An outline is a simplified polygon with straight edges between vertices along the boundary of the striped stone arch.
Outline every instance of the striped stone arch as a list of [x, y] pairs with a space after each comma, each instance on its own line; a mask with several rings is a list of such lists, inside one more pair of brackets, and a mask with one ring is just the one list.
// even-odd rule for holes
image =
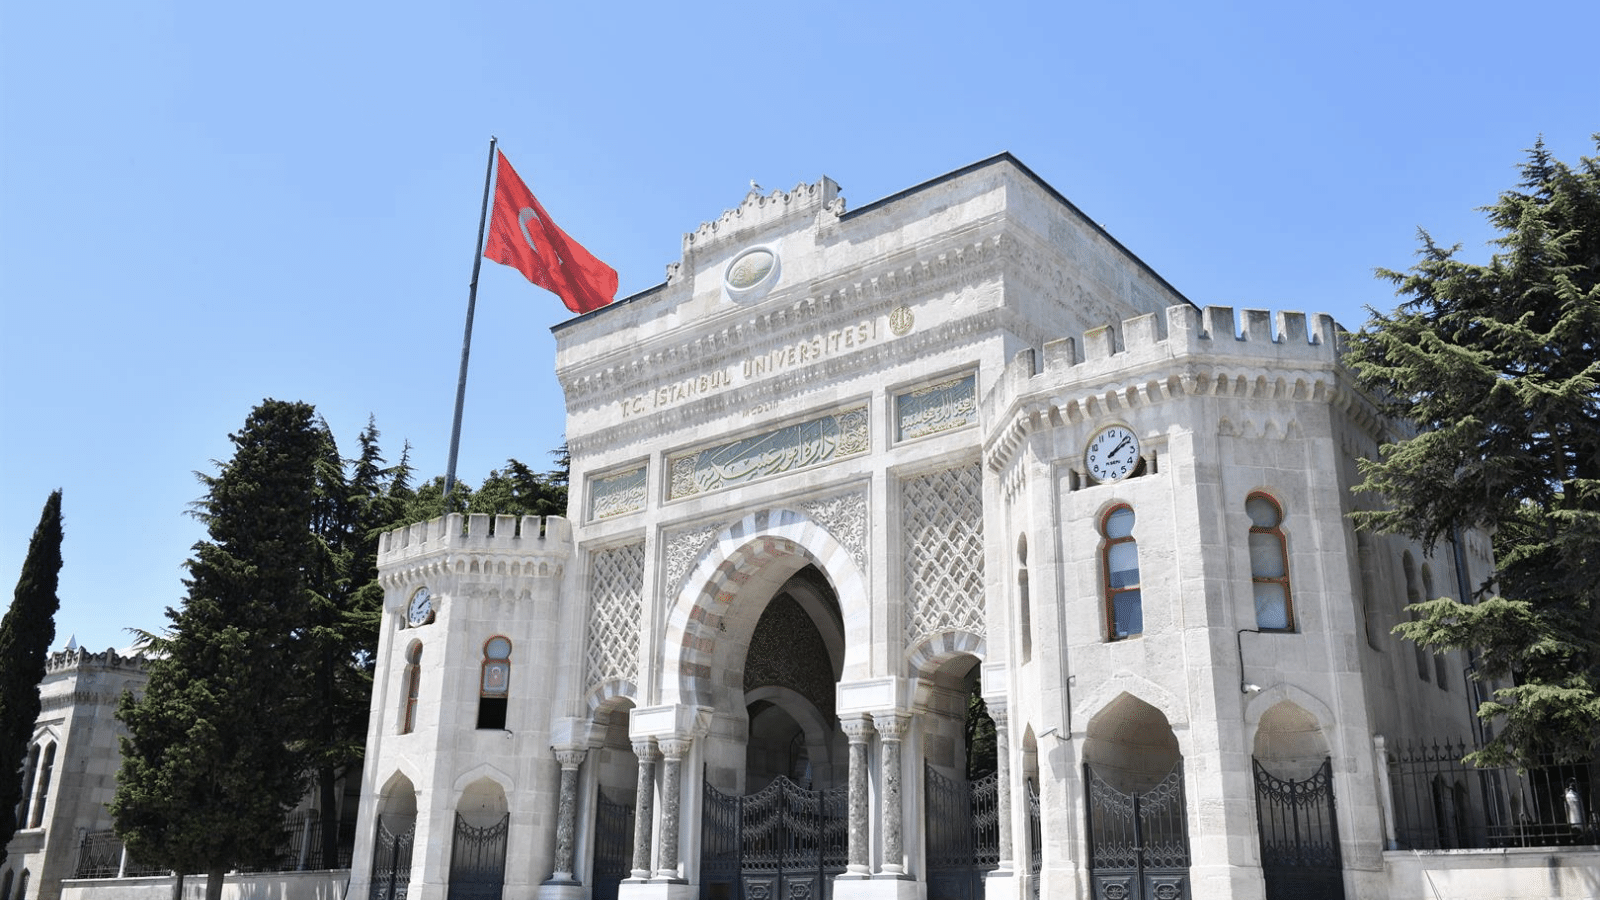
[[913, 682], [913, 703], [922, 708], [930, 702], [934, 676], [945, 663], [959, 655], [969, 655], [976, 658], [981, 662], [987, 659], [986, 641], [982, 636], [961, 630], [948, 630], [929, 635], [919, 640], [908, 648], [905, 657], [906, 674]]
[[870, 675], [870, 608], [867, 581], [852, 555], [824, 527], [800, 511], [773, 508], [748, 515], [718, 534], [685, 580], [668, 613], [662, 648], [662, 703], [695, 706], [711, 706], [713, 650], [722, 619], [743, 585], [766, 565], [777, 560], [801, 555], [822, 571], [834, 589], [840, 607], [846, 644], [842, 679], [860, 679]]
[[[620, 705], [631, 706], [637, 705], [638, 693], [637, 686], [632, 682], [618, 677], [604, 680], [590, 688], [586, 696], [587, 707], [591, 720], [601, 709]], [[627, 701], [624, 705], [623, 700]]]

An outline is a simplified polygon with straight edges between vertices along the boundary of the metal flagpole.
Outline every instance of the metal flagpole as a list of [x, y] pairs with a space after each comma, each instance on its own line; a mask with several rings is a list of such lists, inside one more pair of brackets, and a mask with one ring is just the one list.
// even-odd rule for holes
[[475, 246], [460, 365], [449, 451], [443, 494], [443, 512], [448, 512], [448, 499], [454, 487], [465, 392], [477, 287], [481, 268], [482, 252], [493, 171], [497, 138], [491, 135], [478, 234]]

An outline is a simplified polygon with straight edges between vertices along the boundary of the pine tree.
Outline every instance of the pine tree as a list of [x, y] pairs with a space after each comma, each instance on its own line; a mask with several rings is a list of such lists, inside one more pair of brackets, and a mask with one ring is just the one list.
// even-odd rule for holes
[[4, 848], [20, 825], [15, 818], [21, 798], [21, 779], [12, 775], [21, 769], [40, 709], [39, 685], [46, 673], [46, 657], [55, 633], [54, 616], [60, 606], [57, 591], [62, 558], [61, 491], [50, 493], [29, 546], [11, 605], [0, 623], [0, 848]]
[[1363, 526], [1410, 536], [1431, 547], [1467, 528], [1494, 529], [1497, 570], [1490, 582], [1474, 586], [1473, 603], [1434, 598], [1413, 606], [1421, 619], [1397, 627], [1399, 634], [1436, 650], [1463, 648], [1474, 655], [1476, 678], [1500, 685], [1477, 714], [1494, 728], [1490, 741], [1470, 758], [1481, 764], [1588, 759], [1600, 748], [1600, 158], [1584, 157], [1576, 170], [1552, 158], [1541, 141], [1529, 153], [1520, 184], [1484, 210], [1500, 235], [1488, 265], [1457, 260], [1458, 246], [1443, 249], [1422, 231], [1421, 261], [1408, 272], [1378, 270], [1405, 299], [1392, 313], [1373, 315], [1361, 333], [1352, 336], [1348, 362], [1387, 412], [1417, 424], [1417, 433], [1381, 447], [1380, 459], [1363, 464], [1364, 481], [1356, 490], [1377, 492], [1388, 507], [1357, 516]]
[[233, 440], [236, 453], [217, 476], [201, 478], [210, 490], [197, 509], [210, 534], [188, 562], [187, 595], [180, 609], [167, 609], [172, 629], [160, 643], [162, 655], [151, 663], [144, 697], [124, 696], [117, 713], [130, 732], [122, 742], [123, 763], [111, 809], [117, 831], [137, 860], [179, 871], [208, 873], [208, 898], [219, 898], [224, 874], [232, 868], [267, 861], [281, 837], [283, 816], [302, 794], [303, 756], [291, 743], [295, 695], [294, 673], [308, 611], [307, 575], [322, 562], [312, 534], [317, 471], [326, 446], [310, 405], [269, 400], [254, 409]]

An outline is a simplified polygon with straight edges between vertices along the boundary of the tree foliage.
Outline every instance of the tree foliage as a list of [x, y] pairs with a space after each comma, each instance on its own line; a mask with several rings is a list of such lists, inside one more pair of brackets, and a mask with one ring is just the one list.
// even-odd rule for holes
[[61, 491], [49, 494], [29, 546], [11, 604], [0, 623], [0, 849], [7, 845], [20, 823], [14, 819], [21, 799], [21, 779], [10, 775], [21, 770], [40, 710], [39, 685], [46, 673], [46, 658], [55, 634], [54, 616], [60, 606], [57, 591], [62, 558]]
[[161, 642], [142, 699], [124, 695], [117, 713], [128, 729], [112, 812], [116, 830], [139, 861], [183, 872], [207, 872], [209, 897], [219, 897], [224, 873], [236, 866], [266, 862], [281, 837], [283, 815], [301, 796], [304, 771], [301, 750], [291, 745], [298, 653], [297, 635], [309, 617], [311, 575], [322, 561], [310, 527], [317, 502], [317, 467], [327, 448], [310, 405], [269, 400], [254, 409], [240, 431], [230, 436], [236, 451], [217, 476], [202, 478], [210, 490], [199, 508], [210, 538], [196, 544], [188, 564], [187, 595], [179, 609], [168, 609], [171, 631]]
[[1469, 527], [1494, 530], [1497, 568], [1493, 578], [1473, 588], [1472, 602], [1435, 598], [1413, 606], [1421, 620], [1400, 625], [1397, 632], [1434, 650], [1458, 648], [1474, 653], [1476, 677], [1499, 685], [1477, 713], [1494, 727], [1491, 738], [1472, 758], [1482, 764], [1590, 758], [1600, 746], [1600, 157], [1584, 157], [1574, 169], [1552, 158], [1541, 141], [1528, 152], [1520, 184], [1483, 210], [1500, 235], [1488, 264], [1468, 263], [1421, 231], [1420, 261], [1407, 272], [1379, 270], [1404, 299], [1392, 313], [1376, 313], [1350, 343], [1349, 363], [1387, 412], [1417, 424], [1416, 433], [1382, 446], [1378, 460], [1365, 462], [1359, 491], [1374, 491], [1388, 501], [1385, 509], [1357, 514], [1361, 525], [1414, 538], [1431, 547]]

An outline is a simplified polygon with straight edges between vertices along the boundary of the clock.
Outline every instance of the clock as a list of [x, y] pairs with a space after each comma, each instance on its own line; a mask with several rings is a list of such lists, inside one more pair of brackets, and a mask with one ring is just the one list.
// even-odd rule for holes
[[433, 619], [433, 601], [428, 587], [419, 587], [413, 594], [409, 603], [407, 614], [407, 621], [410, 626], [417, 627], [427, 623]]
[[1130, 428], [1124, 425], [1111, 425], [1101, 430], [1091, 439], [1085, 452], [1085, 463], [1089, 473], [1096, 481], [1104, 483], [1120, 480], [1133, 472], [1139, 460], [1139, 440]]

